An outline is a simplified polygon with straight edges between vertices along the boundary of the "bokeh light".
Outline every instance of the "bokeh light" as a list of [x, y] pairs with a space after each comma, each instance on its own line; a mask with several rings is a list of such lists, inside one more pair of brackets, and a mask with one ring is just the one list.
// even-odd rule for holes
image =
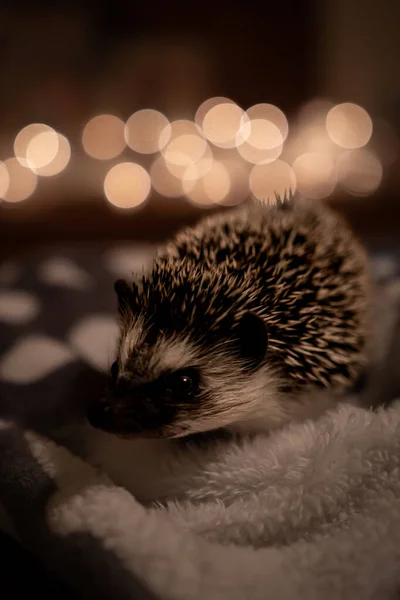
[[106, 160], [114, 158], [120, 155], [124, 150], [126, 145], [124, 133], [125, 125], [121, 119], [113, 115], [105, 114], [94, 116], [85, 126], [82, 135], [82, 144], [87, 154], [96, 159], [102, 160]]
[[292, 130], [293, 135], [291, 135], [285, 144], [284, 149], [284, 159], [291, 164], [302, 154], [310, 152], [323, 154], [329, 156], [333, 161], [337, 158], [343, 150], [335, 144], [328, 135], [326, 128], [325, 123], [307, 123], [301, 127], [297, 127]]
[[160, 151], [165, 151], [166, 145], [175, 139], [184, 135], [197, 135], [203, 137], [201, 129], [193, 122], [189, 120], [185, 119], [179, 119], [167, 124], [162, 130], [160, 134], [158, 143], [158, 147]]
[[285, 141], [288, 135], [289, 127], [287, 119], [283, 111], [274, 105], [265, 103], [260, 103], [249, 108], [246, 113], [249, 120], [264, 120], [274, 124], [279, 130], [282, 137], [282, 141]]
[[342, 103], [332, 108], [328, 113], [326, 119], [326, 125], [327, 131], [332, 141], [342, 148], [349, 149], [361, 148], [367, 144], [372, 134], [373, 127], [371, 118], [365, 110], [361, 106], [351, 103]]
[[337, 180], [334, 163], [330, 157], [324, 154], [315, 152], [309, 152], [301, 155], [295, 160], [292, 166], [296, 177], [298, 191], [306, 197], [314, 199], [321, 199], [330, 195], [336, 187]]
[[168, 165], [172, 172], [174, 172], [174, 166], [177, 173], [177, 177], [180, 170], [184, 170], [192, 164], [195, 164], [203, 157], [207, 150], [207, 143], [205, 139], [197, 135], [189, 134], [185, 134], [174, 139], [168, 144], [163, 154], [168, 169]]
[[275, 161], [280, 155], [283, 148], [283, 137], [278, 127], [273, 123], [264, 119], [254, 119], [244, 124], [236, 139], [241, 139], [237, 145], [237, 149], [242, 158], [252, 163], [265, 163]]
[[379, 186], [382, 180], [383, 170], [380, 160], [370, 151], [364, 149], [357, 150], [344, 154], [338, 163], [337, 169], [340, 186], [350, 194], [358, 196], [367, 196], [373, 193]]
[[[152, 154], [163, 148], [168, 143], [171, 133], [171, 127], [167, 118], [161, 112], [151, 109], [144, 109], [136, 112], [128, 119], [125, 128], [125, 139], [128, 146], [136, 152], [144, 154]], [[163, 133], [162, 139], [160, 140], [161, 133]]]
[[150, 192], [151, 186], [150, 176], [144, 168], [136, 163], [128, 162], [123, 162], [112, 167], [108, 172], [105, 178], [104, 185], [104, 190], [106, 197], [110, 203], [120, 208], [131, 208], [136, 207], [143, 203], [147, 198]]
[[9, 176], [9, 183], [8, 188], [3, 197], [7, 202], [16, 203], [24, 200], [31, 196], [35, 190], [37, 185], [37, 175], [29, 169], [21, 165], [17, 158], [10, 158], [3, 162]]
[[297, 115], [296, 120], [297, 127], [302, 128], [304, 127], [321, 125], [325, 128], [326, 121], [326, 117], [329, 111], [334, 107], [334, 103], [330, 100], [325, 98], [316, 98], [304, 104], [300, 109]]
[[71, 154], [71, 150], [70, 145], [68, 139], [64, 136], [57, 133], [58, 143], [58, 148], [57, 153], [52, 161], [42, 167], [31, 169], [38, 175], [47, 177], [56, 175], [60, 173], [65, 169], [68, 164], [70, 160]]
[[213, 97], [204, 101], [199, 107], [196, 112], [195, 117], [195, 122], [200, 129], [202, 129], [203, 123], [204, 118], [209, 111], [215, 107], [222, 104], [236, 104], [232, 100], [226, 97]]
[[[124, 122], [113, 114], [99, 114], [88, 121], [82, 132], [82, 145], [87, 154], [96, 159], [107, 160], [118, 157], [128, 147], [141, 155], [156, 155], [148, 159], [149, 171], [135, 162], [120, 162], [108, 171], [104, 180], [104, 192], [110, 203], [122, 208], [139, 206], [148, 198], [151, 188], [166, 198], [185, 196], [192, 202], [204, 207], [216, 204], [237, 205], [251, 193], [261, 200], [275, 201], [275, 192], [282, 196], [291, 189], [310, 199], [322, 199], [333, 193], [337, 185], [351, 194], [363, 196], [373, 193], [381, 183], [384, 168], [393, 164], [400, 155], [400, 140], [393, 127], [383, 119], [372, 120], [366, 110], [359, 105], [349, 102], [335, 105], [330, 100], [317, 98], [302, 106], [290, 126], [284, 112], [273, 104], [259, 103], [244, 110], [230, 98], [220, 96], [207, 99], [197, 109], [194, 120], [178, 119], [171, 122], [162, 112], [149, 108], [136, 111]], [[48, 177], [62, 172], [71, 160], [71, 147], [68, 139], [44, 123], [32, 123], [21, 129], [14, 141], [15, 158], [0, 164], [0, 197], [10, 202], [18, 202], [30, 196], [36, 188], [38, 176]]]
[[10, 180], [8, 171], [6, 165], [2, 162], [0, 162], [0, 198], [4, 198], [9, 186], [9, 180]]
[[[31, 167], [27, 159], [27, 154], [28, 148], [33, 140], [39, 135], [47, 133], [54, 136], [56, 135], [54, 129], [47, 125], [40, 123], [33, 123], [23, 128], [17, 135], [14, 142], [14, 153], [16, 158], [21, 165], [27, 168]], [[35, 154], [35, 144], [31, 149], [31, 153]], [[43, 144], [42, 146], [42, 151], [43, 153]], [[46, 150], [44, 152], [46, 155]]]
[[302, 106], [295, 120], [291, 129], [291, 133], [284, 147], [284, 159], [291, 164], [301, 155], [308, 152], [324, 154], [335, 160], [342, 150], [331, 139], [328, 134], [326, 126], [326, 118], [329, 111], [334, 105], [331, 101], [318, 98], [309, 102]]
[[28, 167], [34, 170], [42, 168], [48, 165], [56, 158], [59, 147], [59, 141], [57, 133], [54, 131], [45, 131], [34, 136], [29, 143], [26, 150], [26, 160]]
[[224, 205], [233, 206], [239, 204], [249, 197], [250, 193], [249, 182], [249, 167], [238, 157], [226, 159], [220, 161], [221, 165], [227, 169], [230, 177], [230, 190], [220, 203]]
[[247, 116], [241, 108], [236, 104], [232, 102], [225, 102], [214, 106], [208, 110], [203, 119], [202, 123], [202, 127], [204, 134], [211, 143], [221, 148], [232, 148], [243, 142], [245, 138], [244, 135], [238, 136], [242, 129], [246, 124], [248, 120]]
[[188, 199], [195, 204], [201, 206], [208, 206], [217, 203], [222, 203], [230, 191], [231, 185], [230, 177], [228, 169], [221, 162], [214, 161], [211, 167], [204, 176], [194, 182], [191, 180], [183, 180], [183, 188]]
[[282, 145], [283, 143], [283, 137], [278, 127], [270, 121], [263, 119], [255, 119], [245, 123], [237, 137], [241, 138], [244, 134], [243, 141], [247, 141], [249, 145], [256, 149], [263, 150], [271, 150]]
[[271, 163], [255, 165], [251, 171], [249, 179], [249, 184], [251, 192], [257, 199], [271, 202], [275, 202], [275, 194], [279, 194], [282, 198], [289, 191], [295, 192], [296, 188], [296, 177], [292, 168], [285, 162], [281, 160], [277, 160]]
[[[213, 157], [211, 149], [198, 126], [193, 122], [186, 120], [178, 120], [171, 123], [170, 128], [170, 135], [168, 143], [162, 148], [162, 155], [164, 159], [166, 168], [176, 177], [180, 179], [186, 178], [192, 180], [202, 176], [208, 171], [213, 162]], [[160, 137], [160, 142], [163, 143], [163, 132]]]
[[182, 181], [173, 175], [167, 167], [164, 159], [162, 156], [158, 156], [152, 164], [150, 168], [150, 175], [153, 188], [161, 195], [167, 197], [178, 197], [183, 195]]
[[[185, 170], [182, 176], [180, 175], [178, 176], [185, 181], [190, 185], [190, 181], [194, 182], [198, 179], [202, 177], [211, 169], [214, 162], [213, 156], [211, 150], [208, 145], [205, 155], [198, 161], [191, 163]], [[169, 170], [171, 170], [171, 165], [168, 165]]]

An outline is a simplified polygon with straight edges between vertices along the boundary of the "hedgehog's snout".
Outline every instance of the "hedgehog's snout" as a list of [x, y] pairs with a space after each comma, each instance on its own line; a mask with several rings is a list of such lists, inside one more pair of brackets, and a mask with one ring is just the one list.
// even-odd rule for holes
[[87, 420], [92, 427], [120, 436], [129, 437], [135, 437], [144, 435], [145, 429], [143, 422], [136, 414], [131, 412], [127, 413], [126, 411], [114, 406], [112, 402], [102, 401], [94, 404], [88, 409], [87, 416]]
[[153, 399], [145, 397], [140, 394], [131, 394], [123, 395], [120, 391], [117, 395], [108, 395], [103, 399], [91, 405], [87, 412], [87, 420], [92, 427], [114, 434], [134, 437], [143, 436], [154, 435], [158, 436], [160, 431], [165, 424], [166, 416], [164, 412]]
[[111, 403], [105, 400], [101, 400], [91, 405], [88, 410], [87, 414], [87, 418], [90, 424], [94, 427], [100, 429], [109, 430], [115, 420], [115, 416], [112, 407]]

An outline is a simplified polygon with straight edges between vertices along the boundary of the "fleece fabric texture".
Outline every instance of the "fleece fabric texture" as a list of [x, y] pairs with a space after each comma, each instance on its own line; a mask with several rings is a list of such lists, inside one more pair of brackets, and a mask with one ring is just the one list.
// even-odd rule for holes
[[[159, 504], [143, 500], [135, 491], [128, 453], [122, 469], [106, 468], [108, 460], [95, 460], [81, 427], [60, 429], [58, 419], [37, 419], [57, 404], [47, 398], [60, 392], [46, 350], [47, 371], [36, 355], [25, 371], [42, 373], [35, 383], [17, 381], [19, 348], [3, 348], [0, 367], [6, 393], [0, 424], [0, 490], [4, 527], [57, 577], [85, 598], [154, 598], [170, 600], [264, 599], [351, 600], [356, 598], [387, 600], [400, 596], [400, 409], [397, 367], [399, 355], [399, 287], [396, 269], [381, 263], [377, 275], [379, 281], [377, 343], [379, 347], [364, 390], [315, 422], [295, 423], [273, 434], [240, 441], [221, 440], [210, 447], [195, 447], [185, 454], [176, 453], [171, 488]], [[57, 335], [63, 337], [64, 351], [58, 342], [59, 372], [72, 362], [79, 347], [81, 360], [87, 348], [82, 329], [58, 326]], [[28, 419], [21, 409], [12, 415], [12, 392], [23, 386], [25, 397], [33, 396]], [[50, 378], [41, 414], [37, 391], [46, 377]], [[362, 407], [389, 401], [391, 405], [373, 410]], [[44, 330], [30, 326], [29, 337], [42, 335]], [[97, 385], [86, 386], [87, 394], [97, 392]], [[29, 357], [31, 341], [20, 356]], [[28, 335], [20, 331], [20, 346]], [[103, 470], [91, 465], [103, 463]]]

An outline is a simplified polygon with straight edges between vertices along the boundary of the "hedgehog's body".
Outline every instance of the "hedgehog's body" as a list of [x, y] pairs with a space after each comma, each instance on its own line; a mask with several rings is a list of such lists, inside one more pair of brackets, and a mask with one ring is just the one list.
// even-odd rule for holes
[[93, 420], [110, 432], [175, 437], [221, 428], [250, 431], [265, 430], [314, 411], [314, 392], [319, 389], [342, 391], [353, 383], [365, 359], [368, 305], [368, 283], [365, 254], [346, 225], [325, 207], [301, 201], [288, 201], [272, 206], [252, 202], [228, 213], [208, 217], [196, 227], [184, 230], [159, 253], [149, 274], [131, 288], [120, 283], [117, 287], [121, 312], [121, 335], [118, 363], [114, 365], [110, 398]]

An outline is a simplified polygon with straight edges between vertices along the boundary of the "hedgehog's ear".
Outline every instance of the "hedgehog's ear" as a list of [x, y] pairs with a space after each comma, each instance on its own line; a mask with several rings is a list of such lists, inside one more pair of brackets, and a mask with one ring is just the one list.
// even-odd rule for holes
[[120, 313], [126, 313], [127, 309], [132, 308], [134, 293], [132, 288], [128, 284], [125, 280], [119, 278], [114, 285], [114, 289], [117, 295], [118, 299], [118, 305]]
[[256, 368], [265, 357], [268, 345], [268, 332], [266, 324], [262, 318], [252, 312], [247, 312], [241, 318], [234, 329], [234, 336], [242, 359], [246, 361], [250, 367]]

